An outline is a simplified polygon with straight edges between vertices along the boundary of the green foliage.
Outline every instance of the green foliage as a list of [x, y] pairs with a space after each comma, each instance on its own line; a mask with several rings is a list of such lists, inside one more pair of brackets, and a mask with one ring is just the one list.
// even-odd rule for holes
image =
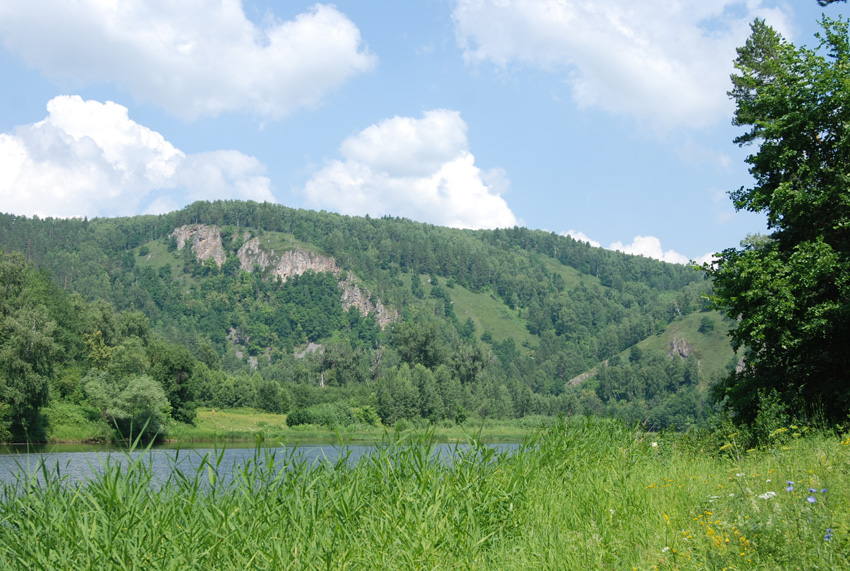
[[254, 381], [255, 387], [255, 396], [254, 407], [267, 412], [278, 413], [285, 413], [285, 398], [282, 393], [280, 385], [276, 381], [259, 378]]
[[112, 376], [102, 371], [92, 370], [81, 382], [83, 390], [88, 400], [115, 429], [118, 437], [130, 441], [139, 436], [146, 440], [164, 437], [166, 421], [171, 410], [170, 404], [162, 387], [148, 375]]
[[700, 325], [698, 331], [704, 334], [710, 334], [714, 332], [716, 326], [714, 319], [708, 316], [701, 317]]
[[735, 124], [749, 129], [735, 140], [741, 145], [758, 143], [758, 151], [746, 158], [755, 185], [731, 193], [736, 208], [766, 213], [771, 233], [768, 237], [754, 237], [742, 242], [741, 248], [724, 250], [715, 269], [707, 268], [714, 281], [716, 306], [738, 321], [731, 333], [734, 346], [745, 351], [745, 369], [730, 375], [715, 392], [742, 421], [753, 421], [761, 391], [776, 392], [783, 404], [802, 410], [813, 404], [821, 406], [828, 419], [843, 419], [850, 408], [850, 351], [850, 241], [846, 229], [850, 223], [850, 200], [846, 186], [850, 175], [850, 131], [850, 85], [846, 80], [850, 54], [847, 22], [823, 18], [819, 49], [792, 46], [762, 21], [756, 20], [746, 45], [739, 49], [731, 96], [736, 102]]
[[311, 418], [305, 408], [295, 408], [289, 412], [286, 418], [286, 426], [293, 427], [312, 423], [311, 422]]
[[148, 355], [151, 365], [151, 375], [161, 386], [170, 404], [172, 417], [179, 422], [192, 423], [196, 413], [196, 388], [192, 377], [195, 361], [186, 347], [159, 341], [149, 344]]

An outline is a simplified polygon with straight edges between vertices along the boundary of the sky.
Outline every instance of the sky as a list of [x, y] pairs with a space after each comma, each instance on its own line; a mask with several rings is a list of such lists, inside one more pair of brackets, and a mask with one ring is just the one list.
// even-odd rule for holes
[[841, 3], [822, 8], [813, 0], [604, 0], [341, 0], [333, 4], [266, 0], [44, 0], [1, 0], [0, 19], [0, 212], [43, 217], [99, 217], [166, 213], [198, 200], [239, 199], [354, 215], [399, 216], [438, 225], [472, 229], [523, 226], [572, 236], [599, 246], [678, 263], [708, 260], [713, 252], [736, 246], [747, 234], [766, 231], [764, 215], [735, 211], [727, 193], [752, 183], [743, 159], [756, 148], [739, 148], [731, 141], [743, 130], [730, 125], [734, 107], [727, 95], [736, 47], [744, 44], [753, 18], [763, 18], [794, 44], [814, 46], [822, 12], [834, 18], [849, 10]]

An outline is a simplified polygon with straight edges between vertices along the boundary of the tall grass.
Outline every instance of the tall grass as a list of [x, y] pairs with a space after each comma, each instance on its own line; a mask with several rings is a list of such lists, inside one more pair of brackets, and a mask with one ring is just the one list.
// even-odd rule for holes
[[155, 482], [146, 454], [130, 454], [121, 462], [108, 462], [101, 473], [82, 485], [64, 482], [59, 471], [42, 464], [40, 478], [24, 475], [4, 488], [0, 519], [0, 566], [5, 568], [72, 569], [720, 569], [850, 569], [849, 441], [823, 434], [792, 441], [785, 448], [729, 455], [704, 439], [673, 435], [655, 436], [605, 420], [582, 418], [559, 422], [511, 454], [498, 453], [475, 438], [448, 462], [438, 457], [429, 434], [404, 437], [380, 446], [376, 453], [351, 466], [344, 453], [335, 464], [305, 462], [296, 455], [260, 449], [230, 477], [220, 454], [208, 454], [198, 469], [188, 474], [176, 467], [166, 482]]

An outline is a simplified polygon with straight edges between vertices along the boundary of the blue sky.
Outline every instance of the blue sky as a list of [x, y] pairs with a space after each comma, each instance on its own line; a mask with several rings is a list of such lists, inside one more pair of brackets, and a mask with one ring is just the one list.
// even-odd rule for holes
[[750, 184], [742, 150], [730, 142], [740, 132], [730, 124], [732, 105], [726, 96], [735, 48], [745, 42], [752, 19], [761, 16], [796, 44], [812, 44], [821, 12], [836, 17], [847, 10], [845, 3], [820, 8], [815, 1], [709, 0], [687, 2], [672, 0], [424, 0], [416, 2], [344, 0], [334, 3], [213, 0], [118, 2], [107, 0], [52, 1], [4, 0], [0, 10], [0, 211], [31, 216], [110, 216], [168, 212], [200, 199], [249, 199], [355, 215], [393, 215], [453, 227], [486, 228], [519, 225], [573, 235], [602, 246], [682, 263], [737, 244], [747, 233], [765, 231], [763, 216], [735, 212], [725, 192]]

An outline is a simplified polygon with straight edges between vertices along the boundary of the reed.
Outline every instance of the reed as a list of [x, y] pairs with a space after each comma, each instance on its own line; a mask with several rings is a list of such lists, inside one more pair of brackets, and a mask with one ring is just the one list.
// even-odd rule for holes
[[0, 513], [0, 565], [4, 568], [51, 569], [672, 569], [850, 569], [850, 512], [848, 505], [850, 440], [819, 432], [770, 449], [730, 455], [707, 438], [671, 434], [655, 435], [608, 420], [580, 418], [560, 421], [510, 453], [497, 452], [474, 436], [448, 459], [436, 455], [433, 432], [391, 435], [374, 453], [351, 465], [345, 453], [334, 463], [304, 461], [296, 452], [257, 448], [251, 460], [231, 470], [222, 465], [222, 453], [207, 453], [198, 467], [187, 473], [178, 454], [165, 482], [154, 478], [146, 451], [130, 448], [122, 458], [106, 460], [96, 476], [82, 484], [65, 481], [60, 466], [32, 465], [14, 481], [3, 486]]

